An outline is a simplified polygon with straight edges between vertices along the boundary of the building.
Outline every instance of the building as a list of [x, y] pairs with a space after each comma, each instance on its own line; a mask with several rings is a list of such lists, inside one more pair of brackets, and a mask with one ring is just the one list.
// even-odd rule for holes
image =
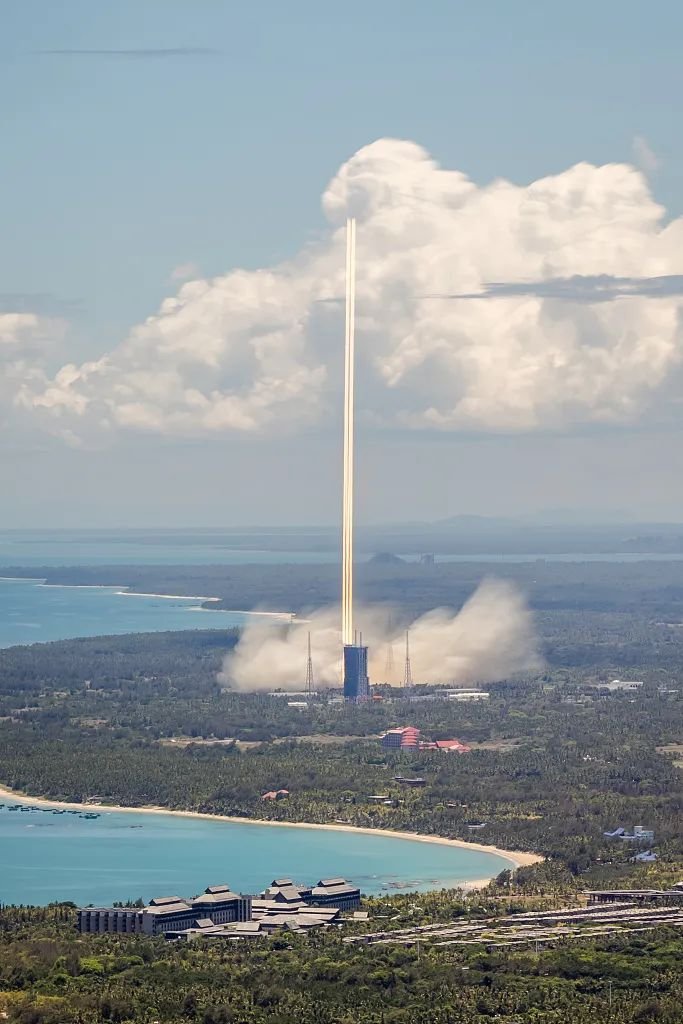
[[261, 894], [263, 900], [270, 904], [272, 903], [281, 910], [283, 906], [292, 906], [296, 904], [304, 903], [311, 898], [312, 886], [297, 886], [290, 880], [281, 880], [274, 883]]
[[78, 909], [78, 930], [82, 933], [99, 933], [163, 935], [167, 938], [196, 938], [202, 936], [231, 939], [266, 934], [281, 927], [302, 931], [315, 927], [341, 923], [341, 911], [357, 909], [360, 905], [360, 889], [341, 877], [319, 880], [318, 885], [301, 886], [286, 878], [275, 879], [259, 898], [235, 893], [226, 885], [209, 886], [202, 894], [189, 899], [173, 896], [154, 898], [143, 908], [87, 907]]
[[312, 888], [311, 895], [308, 901], [320, 907], [333, 907], [342, 910], [352, 910], [360, 907], [360, 889], [350, 884], [343, 878], [332, 878], [330, 879], [322, 879]]
[[591, 890], [584, 893], [589, 907], [601, 903], [617, 903], [626, 906], [630, 904], [645, 904], [649, 903], [670, 905], [683, 903], [683, 891], [675, 887], [669, 890], [656, 890], [652, 889], [636, 890], [631, 889], [611, 890]]
[[[273, 905], [281, 910], [285, 904], [292, 906], [301, 903], [307, 906], [332, 907], [341, 910], [355, 909], [360, 906], [360, 889], [341, 877], [322, 879], [314, 886], [297, 886], [289, 879], [275, 880], [268, 889], [261, 894], [266, 903]], [[254, 901], [254, 909], [263, 909], [263, 901]]]
[[343, 690], [345, 701], [355, 702], [364, 701], [370, 699], [370, 687], [367, 668], [368, 647], [358, 644], [344, 644], [343, 651], [344, 679]]
[[167, 932], [166, 938], [190, 941], [198, 938], [231, 941], [264, 937], [278, 930], [285, 930], [303, 933], [315, 928], [337, 926], [342, 923], [341, 912], [338, 908], [326, 908], [312, 907], [302, 903], [285, 907], [278, 905], [272, 906], [269, 901], [256, 901], [251, 921], [216, 925], [209, 919], [200, 919], [194, 928]]
[[467, 753], [471, 752], [471, 748], [467, 745], [456, 739], [447, 739], [445, 740], [439, 740], [432, 742], [422, 742], [418, 745], [420, 750], [436, 750], [448, 753]]
[[455, 753], [469, 753], [471, 748], [457, 739], [448, 739], [433, 741], [422, 741], [420, 730], [415, 727], [408, 726], [389, 730], [381, 737], [381, 745], [384, 749], [408, 751], [426, 751], [430, 750]]
[[399, 784], [411, 787], [424, 787], [426, 784], [426, 780], [421, 777], [414, 777], [412, 778], [400, 776], [395, 776], [393, 780]]
[[89, 907], [78, 910], [78, 930], [82, 933], [99, 933], [136, 934], [142, 932], [142, 911], [137, 909], [121, 908], [105, 908]]
[[616, 679], [606, 683], [593, 684], [601, 689], [605, 689], [611, 692], [636, 692], [644, 686], [644, 681], [627, 681]]
[[398, 749], [406, 751], [415, 751], [419, 749], [420, 741], [420, 730], [411, 726], [388, 730], [381, 738], [381, 746], [385, 749]]
[[490, 697], [489, 692], [478, 689], [454, 689], [445, 691], [444, 697], [448, 700], [460, 701], [464, 702], [469, 701], [477, 701], [488, 700]]
[[635, 825], [631, 833], [628, 833], [625, 828], [620, 827], [612, 831], [607, 831], [603, 833], [604, 837], [610, 839], [619, 839], [623, 841], [649, 843], [654, 841], [654, 830], [646, 829], [639, 825]]
[[78, 930], [83, 933], [113, 933], [126, 934], [139, 933], [154, 935], [196, 927], [197, 921], [209, 919], [215, 925], [238, 921], [242, 922], [251, 920], [251, 897], [232, 892], [227, 885], [209, 886], [202, 895], [186, 900], [178, 896], [160, 897], [151, 900], [148, 906], [141, 908], [82, 908], [78, 910]]
[[310, 691], [310, 693], [307, 691], [279, 691], [268, 692], [268, 696], [272, 698], [287, 698], [288, 700], [299, 701], [306, 704], [309, 698], [318, 696], [318, 692], [314, 690]]

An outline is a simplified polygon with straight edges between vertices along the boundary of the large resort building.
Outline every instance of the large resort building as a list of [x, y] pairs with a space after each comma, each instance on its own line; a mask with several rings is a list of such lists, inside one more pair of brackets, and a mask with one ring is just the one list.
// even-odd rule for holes
[[457, 739], [446, 739], [431, 741], [423, 740], [419, 729], [413, 726], [406, 726], [390, 729], [382, 736], [380, 741], [383, 749], [390, 750], [398, 750], [405, 753], [412, 753], [420, 751], [438, 751], [450, 753], [469, 753], [471, 748]]
[[320, 879], [317, 885], [299, 886], [290, 879], [277, 879], [258, 897], [235, 893], [226, 885], [208, 886], [204, 893], [190, 899], [174, 896], [154, 898], [145, 907], [85, 907], [78, 910], [78, 928], [81, 933], [101, 933], [163, 935], [170, 939], [204, 936], [230, 939], [267, 934], [279, 928], [297, 931], [340, 923], [342, 911], [354, 910], [360, 906], [360, 890], [342, 878]]

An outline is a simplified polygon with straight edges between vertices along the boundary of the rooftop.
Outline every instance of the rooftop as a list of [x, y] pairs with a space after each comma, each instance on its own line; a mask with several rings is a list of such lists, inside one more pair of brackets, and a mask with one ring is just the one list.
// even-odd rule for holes
[[168, 915], [185, 912], [192, 913], [192, 907], [187, 903], [182, 901], [174, 902], [176, 901], [160, 905], [150, 905], [144, 909], [144, 913], [159, 916]]
[[205, 893], [191, 900], [193, 905], [203, 905], [210, 906], [233, 900], [240, 898], [239, 894], [227, 890], [214, 893]]
[[358, 893], [358, 888], [347, 883], [332, 886], [331, 885], [314, 887], [312, 891], [312, 895], [315, 899], [316, 896], [339, 895], [349, 895]]

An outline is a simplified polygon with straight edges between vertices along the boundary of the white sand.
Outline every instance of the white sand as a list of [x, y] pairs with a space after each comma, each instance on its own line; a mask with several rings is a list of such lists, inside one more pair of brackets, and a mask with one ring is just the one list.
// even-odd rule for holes
[[[111, 811], [129, 813], [160, 814], [191, 818], [275, 827], [314, 829], [372, 835], [383, 835], [391, 838], [430, 843], [494, 854], [509, 861], [513, 868], [535, 864], [544, 860], [542, 856], [528, 852], [503, 850], [495, 846], [455, 839], [414, 833], [336, 824], [322, 824], [263, 820], [197, 812], [173, 810], [159, 806], [132, 807], [104, 804], [67, 803], [48, 799], [29, 796], [0, 785], [0, 795], [15, 798], [27, 804], [91, 811]], [[479, 888], [489, 883], [489, 878], [466, 883], [463, 888]]]

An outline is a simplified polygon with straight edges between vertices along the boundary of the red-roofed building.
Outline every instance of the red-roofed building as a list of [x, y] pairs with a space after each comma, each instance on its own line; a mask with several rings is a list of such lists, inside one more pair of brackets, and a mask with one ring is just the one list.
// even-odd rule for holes
[[450, 739], [446, 740], [440, 740], [436, 741], [436, 748], [440, 750], [448, 752], [465, 753], [470, 752], [471, 748], [457, 739]]
[[382, 747], [386, 749], [417, 750], [420, 745], [420, 730], [415, 727], [408, 726], [389, 730], [385, 733], [381, 740]]

